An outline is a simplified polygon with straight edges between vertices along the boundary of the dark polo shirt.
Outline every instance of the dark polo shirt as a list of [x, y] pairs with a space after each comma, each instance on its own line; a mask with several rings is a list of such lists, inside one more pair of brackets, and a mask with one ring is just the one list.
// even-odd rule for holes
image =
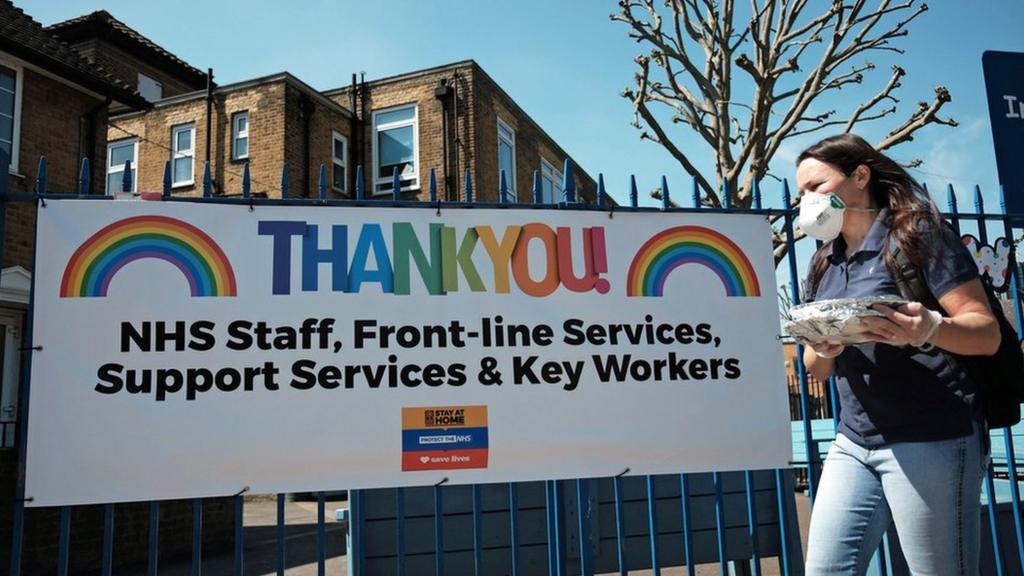
[[[910, 346], [893, 346], [878, 342], [847, 347], [836, 359], [835, 374], [841, 409], [839, 431], [859, 445], [869, 449], [896, 442], [941, 440], [969, 435], [972, 431], [972, 420], [975, 416], [975, 385], [956, 356], [936, 348], [926, 352]], [[888, 241], [889, 223], [888, 211], [882, 209], [858, 250], [847, 259], [845, 242], [841, 236], [834, 241], [828, 259], [829, 265], [818, 286], [813, 300], [888, 295], [899, 297], [900, 293], [884, 261], [883, 249]], [[923, 273], [927, 286], [937, 299], [952, 289], [979, 276], [976, 264], [955, 231], [944, 225], [938, 230], [925, 231], [931, 253]]]

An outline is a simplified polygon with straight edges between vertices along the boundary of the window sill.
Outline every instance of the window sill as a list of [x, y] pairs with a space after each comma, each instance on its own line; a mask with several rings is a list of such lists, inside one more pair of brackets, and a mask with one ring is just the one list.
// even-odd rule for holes
[[179, 189], [190, 188], [195, 186], [195, 181], [193, 181], [174, 183], [171, 184], [171, 189]]
[[250, 161], [250, 159], [247, 155], [243, 157], [235, 158], [231, 158], [230, 161], [231, 164], [243, 164]]

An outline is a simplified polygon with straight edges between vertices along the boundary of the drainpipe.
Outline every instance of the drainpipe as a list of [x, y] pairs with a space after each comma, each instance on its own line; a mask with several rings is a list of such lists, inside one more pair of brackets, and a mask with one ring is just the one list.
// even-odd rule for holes
[[435, 98], [440, 101], [442, 108], [442, 154], [443, 158], [442, 173], [442, 181], [444, 185], [444, 196], [446, 200], [451, 200], [451, 190], [449, 178], [449, 170], [450, 164], [448, 148], [449, 134], [449, 123], [448, 119], [449, 109], [449, 100], [451, 99], [452, 89], [448, 84], [448, 79], [442, 78], [435, 90]]
[[206, 142], [205, 159], [208, 163], [211, 159], [211, 144], [212, 116], [213, 94], [213, 72], [212, 68], [208, 68], [206, 79]]
[[[371, 146], [375, 146], [375, 143], [367, 144], [365, 127], [367, 115], [366, 107], [369, 96], [369, 88], [365, 80], [365, 72], [360, 70], [360, 109], [359, 116], [360, 120], [358, 138], [360, 143], [359, 147], [365, 157], [365, 151], [371, 150]], [[364, 165], [364, 190], [370, 198], [375, 191], [375, 185], [374, 183], [376, 175], [371, 172], [375, 169], [372, 165]], [[366, 158], [360, 158], [361, 161]]]
[[[92, 177], [99, 173], [99, 168], [96, 157], [96, 148], [98, 127], [97, 116], [100, 111], [108, 107], [112, 101], [111, 97], [106, 97], [104, 101], [94, 107], [89, 109], [80, 119], [80, 128], [83, 133], [83, 137], [80, 141], [80, 147], [78, 154], [78, 158], [86, 157], [88, 159]], [[90, 189], [98, 194], [98, 189], [90, 184]], [[104, 168], [103, 173], [106, 177], [106, 159], [104, 159]], [[108, 194], [110, 191], [103, 190]], [[84, 150], [80, 148], [84, 145]]]
[[461, 141], [459, 133], [459, 120], [458, 107], [459, 93], [458, 84], [460, 76], [457, 70], [453, 73], [453, 122], [454, 144], [453, 149], [454, 165], [453, 176], [454, 184], [453, 188], [455, 196], [458, 196], [460, 188], [459, 179], [461, 170], [459, 161]]
[[303, 181], [303, 193], [304, 197], [310, 197], [311, 193], [311, 172], [310, 168], [311, 156], [311, 147], [310, 143], [311, 135], [311, 120], [314, 109], [313, 103], [309, 96], [304, 93], [300, 95], [300, 108], [303, 118], [303, 162], [304, 166], [303, 171], [304, 176]]
[[355, 197], [356, 166], [361, 164], [359, 153], [360, 149], [358, 142], [358, 136], [360, 132], [360, 123], [356, 107], [357, 103], [357, 98], [356, 91], [357, 87], [356, 74], [352, 73], [351, 79], [350, 98], [350, 110], [352, 114], [350, 130], [351, 135], [350, 144], [348, 152], [351, 159], [350, 165], [348, 171], [348, 179], [350, 184], [347, 188], [351, 197]]

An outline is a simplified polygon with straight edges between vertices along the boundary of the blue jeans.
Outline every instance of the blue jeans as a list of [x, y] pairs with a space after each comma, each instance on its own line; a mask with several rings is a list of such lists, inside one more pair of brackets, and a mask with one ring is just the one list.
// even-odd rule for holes
[[810, 524], [806, 572], [809, 576], [842, 574], [863, 575], [890, 522], [894, 522], [901, 546], [911, 571], [915, 576], [938, 575], [973, 575], [978, 573], [980, 526], [980, 489], [989, 458], [983, 454], [981, 436], [977, 429], [972, 435], [944, 441], [895, 443], [874, 449], [864, 449], [839, 433], [829, 451], [815, 501]]

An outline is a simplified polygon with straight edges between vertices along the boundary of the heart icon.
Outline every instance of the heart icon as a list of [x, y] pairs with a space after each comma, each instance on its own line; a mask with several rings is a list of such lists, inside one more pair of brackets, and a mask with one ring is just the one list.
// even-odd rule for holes
[[424, 464], [426, 464], [428, 461], [429, 463], [430, 457], [429, 456], [421, 456], [420, 458], [420, 462]]

